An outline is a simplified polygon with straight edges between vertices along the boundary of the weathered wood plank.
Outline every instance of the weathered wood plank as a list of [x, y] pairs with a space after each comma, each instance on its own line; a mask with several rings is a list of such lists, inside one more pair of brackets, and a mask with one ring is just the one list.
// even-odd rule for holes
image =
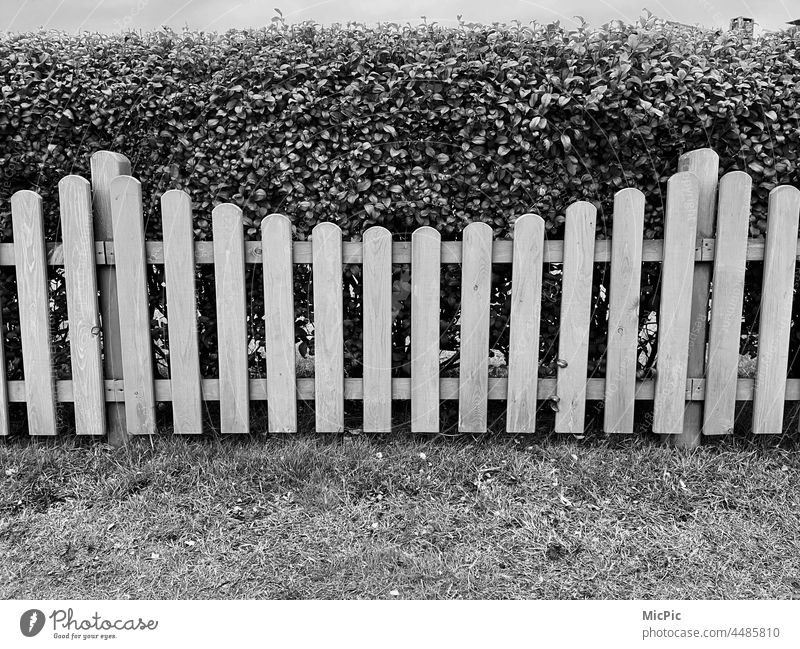
[[105, 396], [100, 334], [100, 321], [94, 247], [91, 188], [87, 179], [73, 175], [63, 178], [59, 183], [59, 201], [65, 256], [65, 276], [71, 363], [75, 408], [76, 433], [80, 435], [106, 435]]
[[265, 303], [266, 368], [268, 393], [268, 425], [270, 433], [297, 433], [295, 321], [292, 262], [291, 258], [292, 232], [291, 223], [287, 217], [279, 214], [271, 214], [261, 221], [262, 243], [264, 254], [263, 274]]
[[582, 434], [584, 430], [589, 334], [591, 315], [591, 301], [596, 209], [591, 203], [580, 201], [569, 206], [566, 213], [562, 291], [560, 314], [558, 368], [557, 373], [558, 397], [554, 431], [562, 433]]
[[[106, 379], [105, 384], [105, 402], [124, 403], [124, 380]], [[503, 401], [507, 399], [508, 379], [489, 377], [488, 396], [490, 400]], [[411, 378], [392, 378], [392, 396], [394, 400], [410, 400], [412, 392]], [[685, 390], [685, 399], [691, 401], [703, 401], [705, 397], [705, 379], [687, 379]], [[345, 399], [358, 400], [363, 398], [363, 378], [346, 378], [344, 384]], [[25, 403], [25, 380], [10, 380], [6, 384], [10, 403]], [[755, 379], [739, 378], [737, 382], [736, 401], [753, 401]], [[314, 401], [315, 396], [315, 383], [313, 378], [298, 378], [296, 383], [298, 399]], [[458, 378], [441, 378], [438, 387], [444, 400], [458, 400]], [[587, 400], [600, 400], [605, 397], [605, 378], [590, 378], [587, 382]], [[655, 381], [651, 379], [637, 381], [635, 396], [637, 400], [653, 401], [655, 392]], [[249, 379], [250, 400], [267, 400], [268, 380], [263, 379]], [[537, 387], [538, 401], [548, 400], [556, 395], [556, 379], [540, 378]], [[72, 380], [55, 381], [57, 402], [73, 403]], [[202, 379], [203, 398], [210, 401], [219, 400], [219, 379]], [[155, 392], [157, 401], [171, 401], [171, 385], [169, 379], [155, 379]], [[787, 379], [784, 401], [800, 401], [800, 379]]]
[[463, 232], [463, 247], [464, 255], [462, 267], [460, 333], [459, 404], [459, 432], [483, 433], [487, 429], [489, 335], [490, 313], [492, 227], [482, 221], [468, 224]]
[[164, 238], [165, 260], [164, 269], [166, 286], [170, 379], [172, 383], [173, 432], [180, 434], [202, 434], [202, 402], [195, 285], [194, 236], [191, 199], [187, 193], [179, 190], [171, 190], [164, 193], [161, 198], [162, 225]]
[[215, 263], [216, 305], [218, 337], [219, 374], [222, 391], [220, 398], [220, 429], [223, 434], [249, 434], [248, 346], [245, 275], [243, 219], [241, 209], [231, 203], [216, 205], [212, 212], [212, 231]]
[[392, 330], [392, 236], [388, 230], [378, 225], [366, 230], [363, 235], [363, 371], [364, 384], [363, 427], [364, 432], [390, 432], [392, 423], [391, 410]]
[[544, 220], [536, 214], [527, 214], [518, 218], [514, 224], [509, 348], [508, 361], [508, 387], [506, 432], [531, 433], [536, 431], [537, 389], [539, 358], [539, 334], [541, 314], [541, 295], [543, 266]]
[[417, 433], [439, 433], [439, 405], [440, 308], [441, 238], [439, 232], [427, 225], [415, 230], [412, 235], [411, 280], [411, 395], [411, 431]]
[[118, 298], [123, 374], [125, 385], [125, 408], [126, 430], [133, 435], [156, 433], [153, 362], [144, 250], [144, 229], [142, 209], [141, 185], [134, 177], [120, 175], [111, 182], [111, 204], [113, 219], [114, 240], [118, 242], [116, 283]]
[[800, 216], [800, 190], [790, 186], [779, 186], [771, 191], [769, 197], [766, 243], [759, 323], [758, 351], [753, 408], [753, 433], [758, 434], [781, 434], [783, 428], [784, 400], [788, 363], [789, 342], [796, 261], [794, 244], [798, 235], [798, 220]]
[[[103, 262], [107, 261], [105, 254], [105, 242], [113, 248], [113, 220], [111, 198], [111, 181], [118, 176], [131, 174], [131, 163], [124, 155], [108, 151], [97, 151], [91, 157], [90, 161], [93, 202], [93, 224], [95, 241], [103, 247]], [[105, 377], [112, 379], [123, 378], [123, 366], [121, 334], [116, 276], [116, 267], [106, 265], [97, 271], [98, 298], [102, 329], [103, 367]], [[119, 447], [125, 445], [128, 439], [124, 404], [113, 403], [106, 406], [107, 440], [112, 446]]]
[[[698, 184], [698, 206], [696, 238], [713, 237], [716, 212], [715, 207], [719, 174], [719, 156], [709, 147], [688, 152], [679, 158], [678, 172], [691, 172], [695, 174]], [[708, 311], [712, 269], [711, 263], [704, 261], [694, 264], [689, 348], [687, 367], [688, 376], [692, 378], [702, 378], [705, 373], [709, 310]], [[684, 425], [681, 435], [673, 441], [685, 448], [693, 448], [699, 445], [703, 420], [703, 404], [697, 403], [685, 404]]]
[[312, 231], [313, 259], [313, 283], [315, 350], [315, 395], [316, 431], [326, 433], [335, 433], [344, 431], [344, 381], [343, 336], [342, 235], [340, 228], [332, 223], [322, 223], [315, 226]]
[[0, 436], [6, 436], [10, 434], [10, 423], [8, 407], [9, 401], [9, 389], [7, 383], [7, 366], [5, 350], [5, 328], [2, 316], [2, 300], [0, 297]]
[[56, 403], [52, 366], [48, 283], [41, 197], [35, 192], [23, 190], [15, 193], [11, 198], [12, 226], [15, 247], [18, 252], [16, 271], [23, 363], [25, 382], [29, 435], [53, 436], [57, 434]]
[[657, 434], [681, 434], [684, 430], [685, 389], [689, 348], [693, 277], [693, 255], [696, 227], [698, 200], [698, 178], [691, 172], [679, 172], [671, 177], [668, 182], [665, 216], [665, 258], [662, 266], [660, 305], [658, 324], [658, 348], [656, 389], [654, 407], [653, 432]]
[[606, 357], [606, 388], [604, 410], [604, 431], [608, 433], [634, 433], [634, 409], [638, 346], [639, 306], [641, 286], [642, 250], [645, 196], [638, 189], [628, 188], [617, 192], [614, 198], [612, 252], [610, 276], [608, 338]]
[[716, 247], [719, 253], [714, 259], [713, 286], [706, 379], [706, 399], [703, 405], [704, 420], [702, 432], [706, 435], [717, 435], [733, 432], [734, 422], [743, 301], [752, 180], [748, 174], [738, 171], [727, 173], [720, 181]]
[[[442, 264], [462, 264], [462, 241], [457, 241], [441, 241], [440, 258]], [[511, 264], [513, 253], [513, 242], [509, 240], [495, 240], [492, 246], [492, 264]], [[343, 245], [343, 264], [363, 264], [363, 244], [359, 241], [345, 241]], [[643, 241], [643, 262], [659, 262], [663, 260], [663, 240], [648, 239]], [[544, 244], [543, 263], [563, 263], [563, 240], [546, 240]], [[312, 241], [294, 241], [292, 259], [294, 264], [312, 264]], [[695, 260], [700, 261], [713, 261], [714, 249], [714, 238], [698, 239], [695, 249]], [[210, 264], [214, 262], [212, 242], [198, 240], [195, 244], [196, 264]], [[396, 242], [392, 244], [394, 265], [411, 263], [411, 242]], [[249, 264], [261, 264], [264, 258], [260, 242], [248, 241], [245, 245], [245, 262]], [[147, 263], [158, 265], [164, 262], [163, 243], [156, 241], [147, 242]], [[611, 239], [601, 239], [594, 242], [596, 263], [611, 261]], [[748, 249], [748, 260], [763, 258], [763, 242], [751, 238]], [[13, 264], [13, 244], [0, 244], [0, 265]], [[106, 245], [102, 262], [114, 265], [115, 256], [113, 242]], [[51, 244], [53, 259], [48, 263], [59, 264], [60, 244]], [[797, 249], [800, 258], [800, 242]]]

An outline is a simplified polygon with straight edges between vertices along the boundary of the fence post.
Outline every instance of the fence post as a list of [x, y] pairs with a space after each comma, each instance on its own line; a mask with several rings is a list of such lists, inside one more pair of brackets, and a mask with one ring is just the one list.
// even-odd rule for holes
[[[697, 222], [697, 239], [714, 237], [715, 223], [716, 199], [719, 171], [719, 157], [711, 148], [704, 148], [688, 152], [679, 157], [678, 172], [689, 171], [696, 175], [699, 183], [699, 196]], [[712, 262], [695, 262], [694, 269], [687, 374], [688, 378], [703, 378], [705, 373], [708, 326], [708, 310], [712, 271]], [[701, 402], [692, 401], [687, 403], [685, 408], [683, 433], [672, 438], [676, 445], [685, 448], [694, 448], [700, 445], [703, 416], [703, 406]]]
[[[116, 176], [131, 174], [130, 161], [123, 155], [108, 151], [98, 151], [91, 156], [91, 177], [93, 193], [93, 206], [95, 241], [113, 242], [113, 233], [110, 188], [111, 182]], [[116, 275], [116, 266], [106, 265], [98, 268], [97, 280], [103, 337], [104, 375], [105, 379], [122, 379], [122, 358]], [[114, 401], [106, 404], [107, 434], [108, 443], [115, 447], [125, 446], [128, 441], [124, 403]]]

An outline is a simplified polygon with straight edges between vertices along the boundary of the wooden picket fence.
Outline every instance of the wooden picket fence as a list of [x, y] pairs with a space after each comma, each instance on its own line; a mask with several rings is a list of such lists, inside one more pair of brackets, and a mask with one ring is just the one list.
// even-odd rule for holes
[[[392, 234], [380, 226], [367, 229], [361, 242], [343, 242], [340, 228], [331, 222], [315, 226], [310, 241], [292, 241], [290, 220], [275, 213], [261, 221], [261, 242], [244, 240], [241, 208], [227, 203], [212, 210], [212, 242], [194, 242], [189, 195], [172, 189], [161, 196], [164, 242], [145, 241], [141, 189], [125, 157], [102, 151], [92, 158], [92, 184], [78, 176], [66, 176], [59, 185], [63, 243], [45, 243], [41, 199], [34, 191], [18, 191], [11, 200], [14, 243], [0, 244], [0, 265], [16, 266], [25, 381], [0, 381], [0, 433], [9, 434], [8, 401], [25, 401], [31, 435], [57, 434], [57, 402], [74, 402], [77, 433], [115, 437], [156, 434], [156, 402], [171, 400], [176, 433], [201, 433], [203, 401], [219, 401], [221, 433], [249, 433], [249, 401], [267, 400], [269, 432], [296, 432], [298, 400], [314, 400], [317, 432], [343, 431], [345, 399], [363, 400], [363, 431], [390, 431], [393, 400], [411, 400], [411, 431], [439, 432], [440, 399], [458, 399], [460, 432], [486, 432], [488, 400], [506, 401], [506, 430], [515, 433], [535, 432], [537, 409], [548, 399], [554, 407], [556, 432], [582, 434], [587, 400], [604, 400], [604, 431], [611, 433], [633, 433], [635, 400], [653, 401], [652, 431], [696, 444], [700, 434], [717, 435], [732, 431], [736, 401], [753, 401], [753, 432], [781, 433], [785, 400], [800, 400], [800, 380], [786, 380], [800, 208], [800, 190], [789, 186], [776, 187], [769, 196], [767, 239], [748, 239], [751, 180], [745, 172], [728, 172], [718, 183], [718, 157], [705, 148], [685, 155], [667, 187], [664, 240], [643, 240], [644, 196], [638, 189], [625, 189], [615, 194], [612, 240], [595, 240], [595, 206], [580, 201], [567, 208], [564, 241], [545, 240], [543, 219], [529, 213], [514, 222], [513, 240], [493, 240], [491, 226], [478, 222], [467, 225], [461, 241], [442, 241], [435, 228], [417, 228], [409, 242], [392, 241]], [[637, 380], [636, 367], [641, 269], [644, 262], [662, 263], [657, 373], [655, 379]], [[199, 362], [194, 281], [196, 264], [215, 265], [220, 378], [202, 379]], [[462, 265], [459, 378], [440, 378], [439, 317], [441, 265]], [[491, 264], [512, 264], [510, 335], [507, 378], [488, 377]], [[562, 294], [557, 377], [538, 378], [540, 301], [544, 263], [562, 263]], [[363, 378], [344, 377], [342, 266], [363, 263]], [[295, 377], [293, 266], [312, 265], [315, 345], [315, 377]], [[411, 266], [411, 378], [391, 378], [392, 264]], [[756, 379], [738, 378], [740, 331], [746, 261], [764, 260]], [[71, 351], [72, 380], [52, 380], [47, 264], [64, 266]], [[245, 264], [263, 264], [267, 379], [249, 379], [245, 295]], [[149, 264], [164, 264], [169, 321], [171, 378], [154, 380], [146, 274]], [[593, 263], [610, 262], [608, 342], [605, 379], [587, 378]]]

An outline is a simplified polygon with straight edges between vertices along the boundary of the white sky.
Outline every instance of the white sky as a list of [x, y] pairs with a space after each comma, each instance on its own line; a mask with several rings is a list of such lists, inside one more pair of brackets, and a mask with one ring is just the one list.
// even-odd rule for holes
[[423, 15], [442, 24], [454, 23], [459, 13], [465, 21], [490, 23], [495, 21], [506, 22], [513, 20], [547, 22], [559, 20], [567, 27], [576, 24], [574, 15], [582, 15], [589, 23], [598, 25], [615, 18], [633, 22], [645, 7], [662, 18], [710, 27], [726, 27], [731, 17], [742, 15], [752, 17], [765, 29], [778, 29], [788, 20], [800, 18], [800, 0], [404, 0], [400, 2], [388, 0], [174, 0], [0, 0], [0, 30], [25, 31], [43, 28], [73, 32], [81, 30], [111, 32], [126, 28], [141, 29], [156, 29], [163, 26], [219, 31], [234, 27], [255, 27], [267, 24], [275, 14], [274, 7], [279, 7], [289, 22], [309, 20], [325, 23], [355, 21], [371, 23], [381, 21], [418, 22]]

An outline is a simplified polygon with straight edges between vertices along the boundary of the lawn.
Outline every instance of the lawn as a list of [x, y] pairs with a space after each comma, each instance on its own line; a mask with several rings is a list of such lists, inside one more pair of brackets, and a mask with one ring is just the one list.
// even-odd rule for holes
[[489, 437], [485, 439], [298, 435], [294, 437], [136, 439], [128, 450], [114, 450], [98, 442], [65, 440], [47, 442], [10, 439], [0, 445], [0, 597], [9, 598], [800, 598], [800, 455], [771, 441], [727, 440], [690, 452], [667, 447], [650, 438]]

